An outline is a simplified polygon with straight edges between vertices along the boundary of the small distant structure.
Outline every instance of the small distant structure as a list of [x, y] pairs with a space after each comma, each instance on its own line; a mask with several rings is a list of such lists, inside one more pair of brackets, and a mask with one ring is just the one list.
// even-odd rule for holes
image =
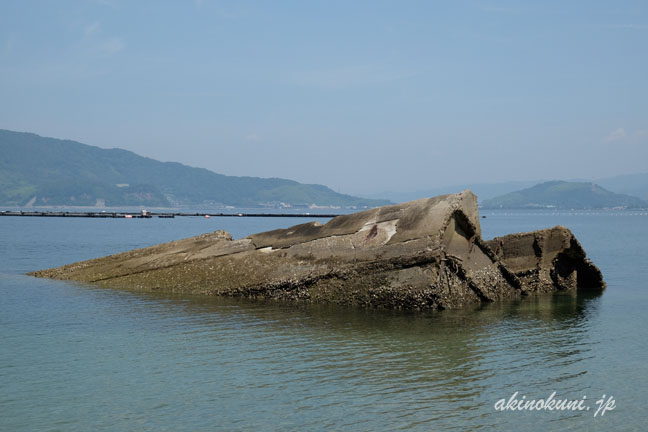
[[209, 214], [205, 214], [204, 218], [205, 217], [206, 218], [210, 218], [211, 216]]
[[127, 214], [123, 217], [128, 218], [133, 218], [133, 216], [129, 214]]
[[142, 208], [140, 217], [143, 218], [151, 218], [152, 216], [148, 210], [143, 209]]

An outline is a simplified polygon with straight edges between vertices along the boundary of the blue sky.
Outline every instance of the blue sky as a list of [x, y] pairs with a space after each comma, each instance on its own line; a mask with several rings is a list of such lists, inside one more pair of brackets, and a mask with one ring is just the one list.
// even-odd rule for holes
[[447, 1], [120, 1], [15, 1], [0, 2], [0, 128], [71, 139], [102, 147], [121, 147], [163, 161], [176, 161], [226, 174], [289, 178], [308, 183], [321, 183], [346, 193], [369, 193], [387, 190], [418, 190], [453, 184], [558, 178], [593, 178], [648, 171], [648, 3], [625, 1]]

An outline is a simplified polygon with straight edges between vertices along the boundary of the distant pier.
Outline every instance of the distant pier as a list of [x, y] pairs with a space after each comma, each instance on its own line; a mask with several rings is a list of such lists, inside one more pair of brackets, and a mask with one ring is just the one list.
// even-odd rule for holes
[[291, 213], [202, 213], [198, 212], [194, 213], [182, 212], [150, 212], [146, 211], [136, 212], [114, 212], [110, 211], [90, 212], [45, 211], [0, 211], [0, 216], [44, 217], [92, 218], [151, 218], [155, 217], [162, 218], [189, 217], [201, 217], [205, 218], [216, 217], [261, 217], [284, 218], [332, 218], [340, 215], [338, 214]]

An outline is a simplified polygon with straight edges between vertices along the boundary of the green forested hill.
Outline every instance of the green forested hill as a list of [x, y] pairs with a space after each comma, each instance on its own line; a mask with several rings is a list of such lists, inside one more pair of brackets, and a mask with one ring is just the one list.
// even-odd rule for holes
[[0, 130], [0, 205], [10, 206], [37, 205], [83, 205], [92, 206], [103, 203], [107, 206], [119, 206], [136, 205], [177, 207], [222, 205], [247, 206], [273, 205], [281, 202], [295, 206], [316, 204], [321, 206], [370, 207], [386, 204], [387, 200], [370, 200], [337, 193], [322, 185], [308, 185], [285, 179], [225, 176], [205, 169], [189, 167], [178, 163], [164, 163], [121, 149], [104, 149], [72, 141], [41, 137], [34, 134]]
[[616, 207], [635, 208], [648, 207], [648, 202], [632, 196], [611, 192], [593, 183], [583, 182], [552, 181], [538, 184], [534, 186], [487, 200], [482, 203], [482, 208], [550, 208], [587, 209], [610, 208]]

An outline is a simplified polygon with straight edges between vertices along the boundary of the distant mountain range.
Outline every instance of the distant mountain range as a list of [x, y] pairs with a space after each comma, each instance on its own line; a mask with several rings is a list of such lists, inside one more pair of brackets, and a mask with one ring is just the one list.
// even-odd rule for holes
[[[384, 198], [397, 202], [401, 202], [450, 193], [456, 193], [466, 189], [470, 189], [483, 201], [549, 181], [549, 179], [538, 179], [533, 181], [513, 181], [493, 183], [467, 183], [409, 191], [387, 191], [379, 193], [365, 194], [369, 197]], [[633, 174], [593, 179], [566, 179], [571, 182], [593, 182], [602, 187], [616, 193], [625, 194], [648, 200], [648, 173]]]
[[531, 187], [482, 201], [481, 207], [489, 209], [502, 208], [552, 208], [589, 209], [612, 208], [618, 207], [627, 208], [648, 208], [648, 202], [632, 196], [612, 192], [594, 183], [583, 182], [551, 181], [538, 184]]
[[[284, 206], [301, 207], [317, 206], [326, 207], [364, 208], [388, 204], [386, 199], [366, 199], [337, 193], [325, 186], [300, 183], [287, 179], [226, 176], [201, 168], [195, 168], [172, 162], [161, 162], [121, 149], [104, 149], [72, 141], [41, 137], [35, 134], [0, 130], [0, 206], [103, 206], [112, 207], [135, 206], [160, 207], [280, 207]], [[470, 184], [432, 188], [416, 192], [386, 193], [381, 195], [396, 202], [400, 202], [470, 189], [478, 195], [483, 208], [537, 208], [542, 207], [575, 208], [648, 207], [648, 202], [638, 198], [648, 199], [648, 172], [600, 179], [596, 183], [581, 181], [553, 181], [549, 182], [517, 181], [498, 183]]]
[[206, 169], [190, 167], [179, 163], [161, 162], [121, 149], [104, 149], [72, 141], [41, 137], [35, 134], [0, 130], [0, 206], [138, 206], [161, 207], [224, 206], [247, 207], [274, 206], [333, 206], [362, 208], [389, 204], [385, 199], [366, 199], [337, 193], [323, 185], [302, 184], [295, 181], [277, 178], [237, 177], [218, 174]]
[[644, 200], [648, 200], [648, 173], [640, 173], [638, 174], [631, 174], [599, 179], [595, 180], [596, 183], [607, 189], [615, 192], [638, 197]]
[[376, 198], [380, 197], [388, 199], [395, 202], [403, 202], [440, 195], [460, 192], [464, 190], [468, 189], [477, 195], [480, 201], [491, 198], [510, 192], [535, 185], [541, 181], [514, 181], [495, 183], [469, 183], [444, 186], [430, 187], [423, 189], [404, 191], [387, 191], [378, 193], [364, 194], [371, 198]]

